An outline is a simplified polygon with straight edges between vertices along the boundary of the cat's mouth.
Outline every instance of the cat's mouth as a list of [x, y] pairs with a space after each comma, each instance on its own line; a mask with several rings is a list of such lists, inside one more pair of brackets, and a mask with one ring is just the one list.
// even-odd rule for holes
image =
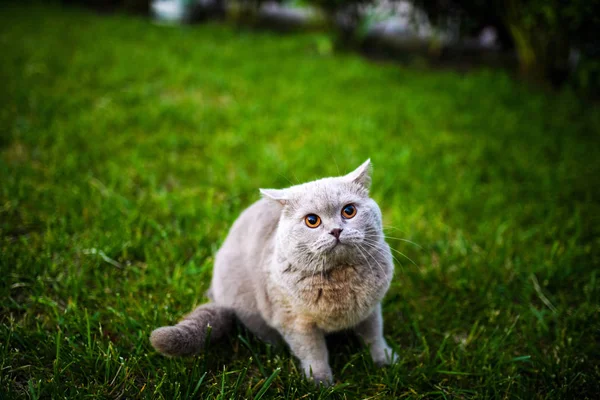
[[352, 240], [341, 240], [338, 238], [330, 240], [326, 243], [322, 243], [319, 247], [315, 248], [314, 251], [316, 253], [326, 254], [334, 256], [341, 256], [348, 251], [349, 247], [353, 247], [354, 244]]
[[336, 239], [329, 249], [329, 251], [333, 251], [340, 248], [345, 245], [347, 244], [345, 243], [344, 243], [338, 239]]

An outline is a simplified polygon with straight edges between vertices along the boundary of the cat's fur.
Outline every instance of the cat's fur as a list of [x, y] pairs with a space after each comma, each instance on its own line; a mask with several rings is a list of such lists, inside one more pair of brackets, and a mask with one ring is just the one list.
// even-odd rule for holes
[[[279, 190], [272, 189], [262, 190], [263, 198], [245, 210], [233, 225], [223, 245], [216, 256], [212, 284], [208, 294], [212, 302], [199, 307], [176, 326], [158, 328], [151, 335], [152, 345], [161, 353], [172, 356], [187, 355], [199, 352], [205, 343], [207, 326], [211, 326], [211, 340], [220, 337], [228, 331], [235, 316], [259, 337], [274, 342], [281, 336], [301, 362], [305, 374], [324, 384], [332, 383], [332, 373], [329, 366], [325, 334], [351, 328], [369, 345], [374, 362], [380, 365], [391, 363], [394, 356], [384, 338], [380, 303], [389, 286], [393, 273], [392, 254], [383, 237], [381, 213], [377, 204], [367, 195], [370, 184], [370, 161], [368, 160], [349, 175], [323, 179]], [[320, 227], [310, 229], [303, 220], [307, 214], [317, 214], [322, 220]], [[341, 209], [348, 204], [354, 204], [358, 212], [352, 219], [342, 218]], [[333, 229], [342, 229], [338, 239], [331, 233]]]

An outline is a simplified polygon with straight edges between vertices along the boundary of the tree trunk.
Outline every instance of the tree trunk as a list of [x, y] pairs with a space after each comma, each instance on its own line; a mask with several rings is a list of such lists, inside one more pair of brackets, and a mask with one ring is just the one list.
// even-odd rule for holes
[[538, 82], [543, 82], [545, 79], [545, 67], [543, 61], [543, 54], [540, 54], [540, 49], [536, 49], [536, 47], [532, 42], [529, 32], [519, 27], [517, 23], [510, 23], [508, 27], [514, 41], [519, 63], [519, 73], [526, 79]]
[[570, 46], [569, 36], [562, 24], [559, 14], [552, 20], [546, 20], [543, 16], [532, 14], [531, 10], [523, 9], [523, 5], [517, 0], [505, 0], [504, 20], [513, 39], [519, 62], [519, 73], [528, 80], [539, 83], [561, 84], [568, 74], [568, 65]]

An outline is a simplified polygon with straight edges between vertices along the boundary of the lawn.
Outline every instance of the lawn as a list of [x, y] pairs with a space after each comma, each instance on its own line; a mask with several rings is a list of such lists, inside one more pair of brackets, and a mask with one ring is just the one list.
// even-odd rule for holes
[[[214, 24], [180, 27], [157, 26], [145, 19], [45, 6], [3, 6], [0, 15], [0, 309], [0, 397], [5, 398], [233, 398], [586, 398], [600, 394], [600, 109], [567, 92], [551, 93], [529, 88], [500, 71], [474, 70], [469, 74], [370, 62], [354, 54], [331, 54], [324, 34], [279, 35]], [[197, 358], [167, 359], [152, 350], [147, 336], [157, 326], [172, 324], [205, 300], [215, 253], [237, 215], [259, 197], [259, 187], [280, 187], [352, 170], [370, 156], [374, 165], [372, 195], [382, 207], [389, 242], [397, 252], [396, 275], [384, 302], [385, 336], [401, 357], [397, 365], [375, 369], [368, 354], [350, 335], [336, 335], [329, 344], [336, 386], [319, 390], [303, 380], [288, 350], [264, 345], [242, 328]]]

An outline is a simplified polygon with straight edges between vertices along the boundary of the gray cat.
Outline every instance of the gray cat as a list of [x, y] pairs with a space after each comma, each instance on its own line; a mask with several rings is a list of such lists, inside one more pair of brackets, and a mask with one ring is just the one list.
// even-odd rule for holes
[[211, 302], [200, 306], [176, 326], [162, 327], [152, 332], [150, 339], [155, 349], [167, 356], [183, 356], [201, 352], [206, 340], [207, 325], [211, 327], [210, 339], [215, 339], [228, 333], [236, 317], [263, 340], [274, 342], [283, 337], [296, 357], [300, 360], [304, 373], [319, 383], [331, 384], [333, 379], [324, 334], [352, 328], [369, 347], [374, 363], [385, 366], [397, 359], [384, 339], [380, 302], [388, 289], [393, 273], [392, 255], [383, 235], [381, 211], [375, 201], [369, 197], [370, 173], [370, 159], [357, 169], [345, 176], [322, 179], [284, 189], [260, 189], [263, 198], [245, 210], [233, 225], [223, 245], [216, 256], [212, 283], [208, 293]]

